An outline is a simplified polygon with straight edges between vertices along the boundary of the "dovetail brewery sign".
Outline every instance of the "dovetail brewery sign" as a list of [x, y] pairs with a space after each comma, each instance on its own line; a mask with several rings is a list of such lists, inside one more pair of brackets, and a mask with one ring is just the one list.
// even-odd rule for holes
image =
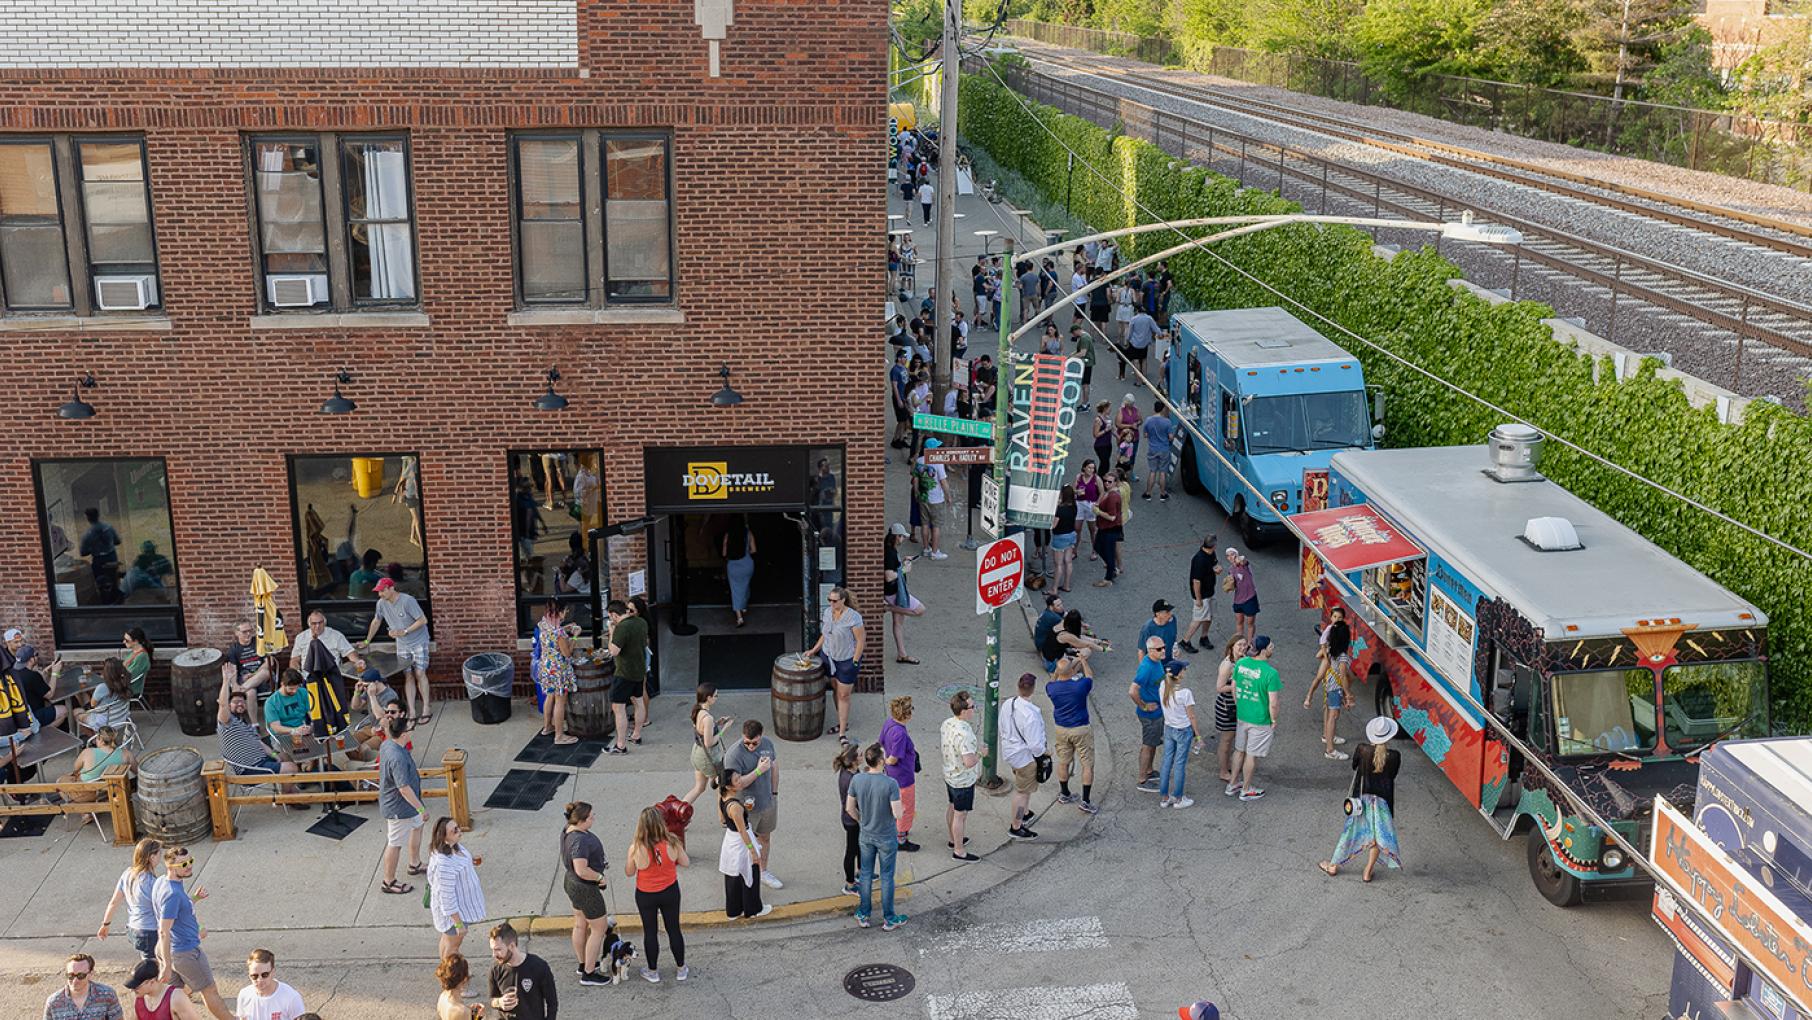
[[756, 446], [728, 446], [720, 447], [651, 447], [643, 450], [648, 509], [652, 512], [667, 511], [795, 508], [805, 503], [808, 478], [809, 449], [805, 447]]
[[1011, 401], [1009, 428], [1010, 436], [1006, 462], [1009, 474], [1007, 497], [1007, 524], [1046, 529], [1052, 525], [1065, 470], [1085, 366], [1081, 358], [1042, 354], [1016, 360], [1012, 366]]

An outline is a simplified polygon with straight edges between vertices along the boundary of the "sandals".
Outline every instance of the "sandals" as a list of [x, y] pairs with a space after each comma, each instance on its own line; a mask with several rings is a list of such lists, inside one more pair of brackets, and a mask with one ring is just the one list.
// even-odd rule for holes
[[381, 891], [386, 894], [401, 895], [412, 893], [415, 889], [412, 885], [396, 881], [386, 881], [381, 886]]
[[425, 864], [410, 864], [406, 872], [412, 876], [418, 876], [425, 875], [426, 869]]
[[579, 738], [569, 736], [565, 737], [559, 737], [552, 740], [552, 744], [556, 746], [570, 746], [580, 743]]
[[414, 722], [418, 724], [426, 723], [430, 721], [432, 717], [428, 712], [415, 716]]
[[1317, 867], [1330, 877], [1337, 876], [1337, 867], [1331, 864], [1331, 862], [1324, 861], [1318, 863]]
[[896, 656], [896, 663], [917, 665], [921, 664], [919, 658], [908, 656]]

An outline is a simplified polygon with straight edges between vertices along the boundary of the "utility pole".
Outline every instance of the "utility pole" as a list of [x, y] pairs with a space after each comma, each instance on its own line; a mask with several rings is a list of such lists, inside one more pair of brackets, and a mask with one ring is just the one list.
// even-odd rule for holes
[[[991, 470], [997, 489], [997, 538], [1006, 535], [1008, 470], [1007, 463], [1011, 384], [1013, 369], [1011, 338], [1013, 288], [1008, 281], [1003, 281], [1001, 323], [998, 330], [997, 377], [993, 423], [994, 458]], [[995, 790], [1005, 784], [998, 774], [998, 715], [1000, 696], [1000, 654], [1003, 608], [994, 608], [990, 613], [986, 644], [983, 713], [983, 770], [978, 782], [984, 790]], [[1014, 241], [1010, 238], [1005, 245], [1003, 265], [1013, 266]]]
[[960, 63], [961, 0], [944, 0], [943, 31], [941, 48], [942, 70], [937, 168], [935, 186], [936, 209], [935, 280], [933, 367], [934, 410], [943, 408], [943, 395], [950, 389], [953, 346], [950, 334], [953, 315], [954, 247], [957, 176], [956, 163], [957, 151], [958, 83]]

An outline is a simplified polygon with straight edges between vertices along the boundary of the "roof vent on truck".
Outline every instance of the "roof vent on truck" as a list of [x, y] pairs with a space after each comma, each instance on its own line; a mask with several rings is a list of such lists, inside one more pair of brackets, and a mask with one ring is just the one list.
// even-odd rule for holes
[[1575, 528], [1567, 518], [1553, 516], [1530, 518], [1526, 523], [1522, 536], [1524, 541], [1536, 549], [1544, 552], [1565, 551], [1583, 548]]
[[1544, 444], [1543, 434], [1533, 427], [1519, 423], [1505, 423], [1494, 428], [1488, 435], [1488, 446], [1491, 462], [1484, 473], [1500, 482], [1509, 483], [1540, 481], [1544, 478], [1538, 471]]

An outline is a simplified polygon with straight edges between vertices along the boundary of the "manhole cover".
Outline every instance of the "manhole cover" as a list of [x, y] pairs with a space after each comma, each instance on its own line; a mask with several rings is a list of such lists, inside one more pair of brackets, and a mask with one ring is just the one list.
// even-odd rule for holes
[[868, 964], [856, 967], [847, 973], [843, 982], [845, 990], [852, 996], [865, 1001], [880, 1002], [897, 1000], [911, 993], [915, 985], [915, 978], [903, 968], [889, 964]]

